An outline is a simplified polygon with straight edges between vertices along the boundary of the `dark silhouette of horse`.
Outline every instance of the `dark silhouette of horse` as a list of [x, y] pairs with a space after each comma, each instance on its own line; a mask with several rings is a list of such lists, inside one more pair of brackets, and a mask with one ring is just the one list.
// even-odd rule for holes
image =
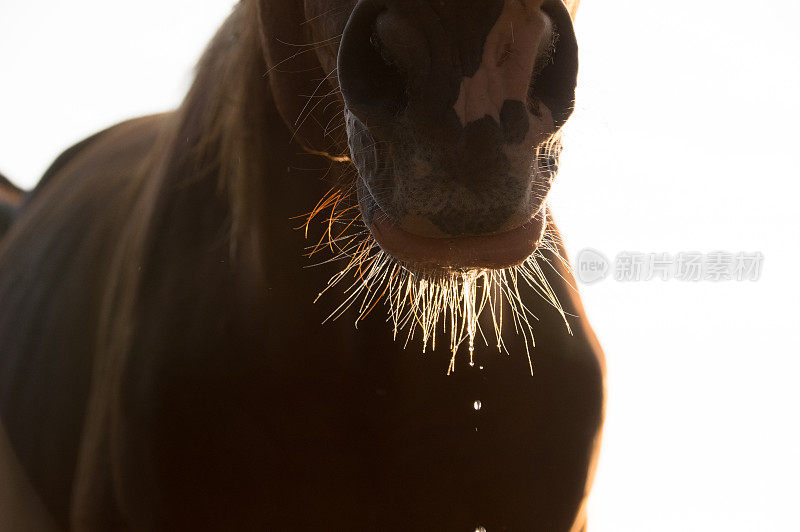
[[[603, 416], [603, 356], [582, 309], [546, 199], [559, 159], [558, 131], [571, 113], [578, 56], [568, 6], [557, 0], [243, 0], [208, 47], [186, 100], [176, 112], [132, 120], [103, 131], [60, 156], [19, 210], [0, 247], [0, 413], [7, 438], [0, 438], [4, 493], [25, 500], [5, 522], [83, 530], [503, 530], [583, 531]], [[341, 307], [342, 318], [322, 325], [337, 303], [337, 286], [312, 304], [341, 269], [360, 297]], [[451, 345], [420, 354], [446, 326]], [[481, 335], [497, 330], [499, 351], [485, 346]], [[311, 211], [307, 237], [297, 216]], [[309, 252], [324, 263], [310, 269]], [[390, 324], [374, 309], [389, 308]], [[341, 256], [329, 262], [323, 248]]]

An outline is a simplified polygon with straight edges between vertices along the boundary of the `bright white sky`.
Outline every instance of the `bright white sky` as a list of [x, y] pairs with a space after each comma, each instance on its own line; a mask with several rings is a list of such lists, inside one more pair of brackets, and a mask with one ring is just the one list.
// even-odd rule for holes
[[[748, 283], [604, 282], [582, 288], [587, 310], [607, 353], [609, 402], [603, 453], [590, 507], [592, 532], [771, 531], [797, 529], [800, 469], [798, 324], [798, 210], [800, 94], [800, 3], [790, 0], [757, 3], [741, 0], [707, 0], [680, 3], [633, 0], [583, 0], [577, 26], [583, 56], [577, 113], [568, 127], [563, 165], [553, 197], [554, 210], [573, 257], [583, 248], [596, 248], [612, 258], [620, 252], [759, 251], [766, 257], [761, 281]], [[232, 0], [188, 0], [121, 2], [98, 0], [6, 0], [0, 4], [0, 171], [29, 188], [59, 152], [92, 132], [123, 119], [176, 106], [185, 91], [195, 59], [233, 4]]]

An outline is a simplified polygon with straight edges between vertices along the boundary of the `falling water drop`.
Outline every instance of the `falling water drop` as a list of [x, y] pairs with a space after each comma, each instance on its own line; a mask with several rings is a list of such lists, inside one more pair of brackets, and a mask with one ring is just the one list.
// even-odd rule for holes
[[480, 411], [482, 407], [482, 404], [480, 400], [476, 400], [473, 405], [474, 410], [476, 411]]
[[470, 362], [470, 366], [474, 368], [474, 342], [477, 331], [477, 319], [479, 311], [476, 305], [476, 286], [477, 272], [471, 271], [462, 274], [463, 304], [463, 315], [465, 320], [466, 332], [468, 337]]

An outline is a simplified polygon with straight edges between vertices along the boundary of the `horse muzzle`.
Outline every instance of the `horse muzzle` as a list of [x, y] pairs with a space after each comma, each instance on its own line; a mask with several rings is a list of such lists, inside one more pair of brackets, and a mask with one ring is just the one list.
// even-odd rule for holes
[[540, 244], [546, 217], [546, 198], [556, 171], [560, 146], [557, 133], [572, 112], [577, 66], [577, 51], [570, 16], [561, 0], [491, 0], [467, 7], [461, 2], [430, 2], [426, 0], [362, 0], [354, 9], [343, 34], [338, 57], [338, 76], [343, 99], [351, 158], [357, 168], [359, 204], [362, 217], [384, 251], [405, 262], [451, 268], [505, 268], [523, 262]]

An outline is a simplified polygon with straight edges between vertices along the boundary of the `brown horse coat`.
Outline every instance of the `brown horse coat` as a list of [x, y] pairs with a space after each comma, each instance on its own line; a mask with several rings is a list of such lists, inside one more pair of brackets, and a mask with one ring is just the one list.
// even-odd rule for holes
[[294, 4], [252, 0], [240, 3], [201, 61], [193, 88], [178, 111], [129, 121], [100, 133], [61, 158], [33, 194], [0, 246], [0, 415], [9, 440], [28, 478], [4, 481], [7, 492], [23, 493], [28, 479], [58, 527], [80, 530], [476, 530], [581, 531], [598, 447], [603, 410], [603, 357], [565, 267], [550, 271], [548, 278], [567, 310], [576, 314], [570, 336], [559, 316], [531, 292], [522, 294], [537, 317], [534, 378], [530, 376], [523, 341], [505, 324], [509, 355], [479, 349], [479, 366], [445, 374], [448, 356], [439, 351], [425, 355], [394, 341], [381, 316], [372, 315], [354, 331], [350, 318], [320, 326], [332, 307], [312, 303], [336, 267], [308, 268], [301, 251], [308, 245], [292, 218], [310, 209], [347, 166], [305, 154], [302, 147], [324, 150], [324, 136], [307, 124], [295, 132], [281, 117], [281, 88], [294, 98], [304, 83], [274, 78], [300, 76], [306, 53], [281, 74], [265, 62], [261, 43], [273, 38], [268, 28], [301, 26], [306, 14]]

